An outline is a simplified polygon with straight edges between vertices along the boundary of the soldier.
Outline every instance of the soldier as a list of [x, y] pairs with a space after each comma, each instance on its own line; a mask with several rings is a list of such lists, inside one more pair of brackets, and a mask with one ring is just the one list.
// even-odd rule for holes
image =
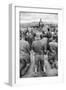
[[26, 42], [24, 38], [26, 37], [22, 37], [22, 39], [20, 41], [20, 77], [24, 76], [28, 71], [28, 70], [30, 66], [30, 50], [29, 43], [27, 41]]

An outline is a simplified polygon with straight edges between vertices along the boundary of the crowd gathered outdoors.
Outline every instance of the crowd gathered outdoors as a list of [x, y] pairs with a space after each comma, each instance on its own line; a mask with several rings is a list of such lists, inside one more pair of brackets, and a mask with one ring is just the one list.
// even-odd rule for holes
[[47, 25], [49, 26], [45, 29], [47, 30], [44, 30], [45, 25], [40, 23], [39, 23], [38, 27], [35, 28], [37, 28], [37, 32], [34, 31], [35, 27], [30, 29], [27, 27], [25, 31], [24, 29], [23, 32], [20, 28], [20, 78], [25, 77], [42, 77], [46, 76], [44, 77], [51, 76], [58, 76], [58, 27], [53, 27], [53, 29], [52, 31], [50, 25]]

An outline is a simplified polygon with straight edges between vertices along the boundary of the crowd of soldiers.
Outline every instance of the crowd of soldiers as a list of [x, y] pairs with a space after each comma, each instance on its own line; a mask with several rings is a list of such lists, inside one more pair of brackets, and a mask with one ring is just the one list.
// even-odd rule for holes
[[52, 76], [57, 76], [58, 74], [58, 32], [55, 27], [53, 31], [51, 31], [51, 29], [49, 26], [46, 31], [47, 32], [43, 31], [34, 32], [33, 28], [30, 32], [28, 28], [26, 31], [21, 31], [20, 29], [20, 77], [37, 77]]

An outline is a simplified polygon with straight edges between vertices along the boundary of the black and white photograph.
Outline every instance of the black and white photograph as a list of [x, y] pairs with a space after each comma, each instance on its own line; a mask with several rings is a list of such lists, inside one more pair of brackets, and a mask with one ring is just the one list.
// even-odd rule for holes
[[56, 76], [57, 78], [58, 74], [58, 13], [53, 13], [31, 12], [26, 12], [20, 11], [19, 14], [19, 40], [20, 38], [19, 43], [19, 57], [20, 55], [19, 59], [20, 78], [31, 77], [51, 77]]

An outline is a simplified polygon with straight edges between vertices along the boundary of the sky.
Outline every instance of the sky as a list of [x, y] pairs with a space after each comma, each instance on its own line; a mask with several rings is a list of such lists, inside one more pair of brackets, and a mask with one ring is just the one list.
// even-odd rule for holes
[[53, 23], [56, 23], [57, 25], [58, 21], [58, 14], [56, 14], [50, 13], [52, 14], [46, 13], [34, 13], [24, 12], [20, 12], [20, 23], [24, 23], [35, 22], [39, 22], [40, 18], [41, 18], [43, 22], [46, 22], [51, 23], [49, 22]]

